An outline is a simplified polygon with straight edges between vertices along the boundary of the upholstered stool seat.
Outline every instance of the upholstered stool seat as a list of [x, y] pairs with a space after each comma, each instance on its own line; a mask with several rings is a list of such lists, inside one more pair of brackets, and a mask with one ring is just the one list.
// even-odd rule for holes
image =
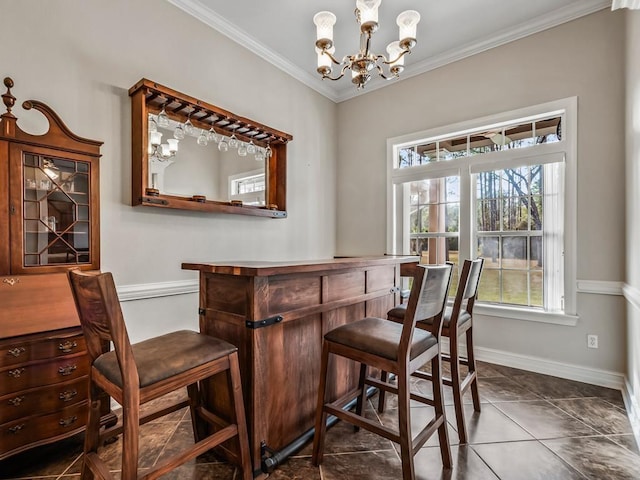
[[[169, 333], [131, 345], [138, 372], [140, 387], [145, 387], [186, 372], [192, 369], [216, 360], [237, 351], [237, 347], [222, 340], [192, 331], [183, 330]], [[98, 357], [94, 363], [94, 367], [104, 375], [109, 381], [122, 388], [122, 378], [115, 351], [110, 351]]]
[[[397, 360], [398, 348], [402, 333], [403, 326], [384, 319], [370, 317], [334, 329], [325, 335], [326, 340], [338, 344], [345, 345], [363, 352], [392, 360]], [[410, 350], [410, 359], [412, 360], [437, 344], [437, 339], [429, 332], [417, 330], [413, 334]]]

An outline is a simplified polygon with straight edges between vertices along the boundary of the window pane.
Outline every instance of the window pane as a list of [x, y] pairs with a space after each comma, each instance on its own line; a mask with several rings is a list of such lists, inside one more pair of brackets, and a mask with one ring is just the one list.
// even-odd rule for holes
[[478, 299], [479, 301], [496, 303], [501, 301], [500, 288], [500, 270], [487, 268], [483, 268], [482, 274], [478, 289]]
[[527, 237], [520, 237], [506, 236], [502, 238], [502, 268], [517, 269], [527, 269]]
[[534, 237], [530, 237], [530, 268], [533, 269], [538, 270], [543, 268], [543, 240], [541, 236]]
[[446, 207], [446, 232], [459, 232], [459, 204], [448, 204]]
[[505, 135], [508, 141], [508, 148], [511, 149], [527, 148], [535, 145], [535, 140], [533, 137], [533, 124], [530, 122], [528, 123], [505, 127]]
[[538, 195], [531, 197], [531, 208], [530, 212], [531, 216], [531, 230], [538, 231], [542, 230], [543, 222], [543, 218], [542, 214], [543, 210], [543, 204], [542, 197]]
[[500, 196], [500, 178], [497, 172], [482, 172], [477, 175], [477, 192], [478, 198], [486, 199], [497, 198]]
[[464, 136], [447, 139], [439, 141], [439, 149], [440, 153], [439, 160], [442, 161], [454, 160], [454, 159], [467, 156], [467, 137], [465, 134]]
[[559, 142], [562, 138], [561, 123], [561, 118], [559, 117], [551, 118], [535, 122], [536, 136], [536, 143], [538, 144]]
[[420, 164], [420, 158], [416, 151], [414, 147], [404, 148], [399, 150], [398, 168], [406, 168]]
[[500, 264], [499, 253], [499, 237], [495, 236], [490, 237], [478, 237], [478, 243], [477, 256], [485, 258], [484, 268], [499, 268]]
[[529, 305], [528, 292], [528, 271], [517, 271], [503, 270], [502, 275], [502, 302], [504, 303], [520, 305]]
[[543, 307], [543, 271], [534, 271], [530, 273], [530, 284], [531, 306]]
[[416, 147], [418, 155], [420, 156], [420, 164], [426, 164], [437, 161], [437, 146], [435, 142], [426, 144], [420, 145]]
[[477, 203], [477, 230], [481, 232], [491, 231], [491, 232], [500, 230], [499, 221], [498, 199], [491, 200], [479, 201]]
[[528, 197], [507, 197], [502, 201], [503, 209], [503, 230], [507, 231], [522, 230], [528, 230]]

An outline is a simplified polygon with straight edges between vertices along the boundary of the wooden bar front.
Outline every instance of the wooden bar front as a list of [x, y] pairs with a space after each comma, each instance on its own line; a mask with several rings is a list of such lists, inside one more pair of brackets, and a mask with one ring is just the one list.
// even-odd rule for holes
[[[261, 443], [276, 451], [282, 449], [313, 427], [316, 405], [323, 334], [339, 326], [369, 316], [386, 318], [386, 312], [399, 302], [400, 265], [417, 261], [417, 257], [380, 257], [346, 258], [309, 262], [244, 262], [228, 264], [184, 263], [181, 268], [200, 271], [200, 331], [227, 340], [239, 348], [240, 364], [254, 471], [261, 469]], [[338, 396], [357, 384], [357, 366], [342, 359], [331, 364], [331, 395]], [[206, 399], [219, 410], [226, 410], [225, 401], [209, 391]]]

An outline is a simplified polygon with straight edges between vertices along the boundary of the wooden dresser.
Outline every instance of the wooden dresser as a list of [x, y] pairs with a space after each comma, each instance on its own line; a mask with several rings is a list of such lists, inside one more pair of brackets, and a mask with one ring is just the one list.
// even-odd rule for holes
[[[23, 103], [23, 108], [34, 111], [31, 115], [44, 115], [50, 126], [44, 135], [32, 135], [20, 129], [12, 112], [16, 99], [11, 92], [13, 80], [4, 78], [6, 93], [0, 95], [7, 111], [0, 116], [0, 460], [27, 449], [73, 435], [83, 430], [86, 421], [89, 360], [66, 273], [69, 268], [99, 269], [99, 188], [98, 164], [101, 142], [82, 138], [71, 132], [53, 110], [39, 101], [30, 100]], [[115, 416], [109, 412], [109, 398], [105, 396], [102, 406], [104, 424], [115, 422]]]
[[[89, 365], [84, 341], [65, 273], [58, 274], [7, 276], [0, 277], [0, 375], [0, 459], [32, 447], [74, 434], [82, 430], [86, 421], [87, 407], [87, 377]], [[43, 331], [44, 324], [52, 328]]]

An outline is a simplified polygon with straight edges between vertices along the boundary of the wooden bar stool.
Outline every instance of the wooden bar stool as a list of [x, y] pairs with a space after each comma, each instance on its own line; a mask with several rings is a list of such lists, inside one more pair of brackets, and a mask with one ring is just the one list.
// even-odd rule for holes
[[[465, 260], [461, 271], [456, 295], [453, 306], [446, 308], [442, 328], [442, 336], [450, 339], [450, 355], [442, 354], [442, 360], [451, 363], [451, 378], [442, 377], [444, 384], [452, 387], [458, 434], [460, 443], [468, 443], [468, 438], [464, 414], [463, 397], [467, 390], [471, 389], [474, 410], [480, 413], [481, 407], [478, 388], [477, 373], [474, 353], [473, 334], [473, 309], [477, 295], [478, 287], [483, 265], [484, 259], [480, 258], [475, 260]], [[399, 305], [388, 312], [388, 319], [402, 323], [407, 309], [406, 305]], [[428, 318], [417, 321], [417, 328], [430, 331], [437, 326], [433, 319]], [[466, 338], [466, 344], [467, 358], [462, 358], [459, 353], [458, 338], [464, 334]], [[432, 375], [421, 371], [416, 371], [412, 375], [427, 380], [432, 380]], [[384, 391], [380, 391], [378, 409], [381, 413], [384, 409]], [[468, 372], [464, 379], [461, 378], [461, 365], [468, 366]], [[386, 372], [382, 372], [382, 380], [386, 380]]]
[[[408, 304], [404, 321], [402, 325], [383, 319], [370, 317], [341, 326], [327, 333], [324, 337], [312, 461], [315, 466], [322, 462], [327, 413], [332, 415], [398, 443], [401, 450], [403, 480], [414, 480], [414, 456], [434, 432], [438, 431], [442, 461], [445, 468], [451, 468], [451, 456], [444, 410], [440, 377], [440, 327], [453, 267], [449, 265], [427, 266], [417, 269]], [[358, 387], [335, 401], [327, 402], [326, 394], [329, 354], [339, 355], [361, 363], [360, 378]], [[399, 428], [398, 432], [365, 418], [362, 414], [367, 384], [398, 395]], [[410, 391], [410, 375], [430, 359], [434, 376], [434, 400]], [[435, 407], [435, 417], [413, 438], [411, 432], [410, 399]], [[398, 379], [397, 386], [366, 375], [368, 366], [395, 373]], [[416, 319], [434, 317], [434, 328], [432, 332], [415, 329]], [[346, 411], [342, 408], [354, 398], [358, 398], [355, 412]]]
[[[93, 274], [70, 270], [69, 278], [91, 361], [89, 399], [89, 413], [85, 438], [82, 479], [113, 479], [112, 475], [97, 453], [103, 439], [123, 433], [121, 480], [155, 479], [214, 447], [221, 446], [242, 469], [244, 480], [253, 479], [251, 466], [238, 360], [236, 347], [224, 341], [192, 331], [177, 331], [131, 345], [129, 339], [111, 273]], [[139, 426], [186, 406], [190, 407], [195, 442], [193, 446], [157, 465], [143, 475], [138, 476]], [[203, 404], [199, 382], [221, 372], [226, 372], [228, 388], [226, 394], [234, 408], [234, 417], [229, 422], [206, 410]], [[122, 405], [123, 415], [122, 424], [100, 433], [100, 414], [98, 393], [101, 389]], [[183, 387], [187, 388], [189, 398], [141, 417], [140, 405]], [[237, 437], [239, 455], [222, 443]], [[114, 350], [103, 354], [102, 346], [105, 342], [113, 342]]]

